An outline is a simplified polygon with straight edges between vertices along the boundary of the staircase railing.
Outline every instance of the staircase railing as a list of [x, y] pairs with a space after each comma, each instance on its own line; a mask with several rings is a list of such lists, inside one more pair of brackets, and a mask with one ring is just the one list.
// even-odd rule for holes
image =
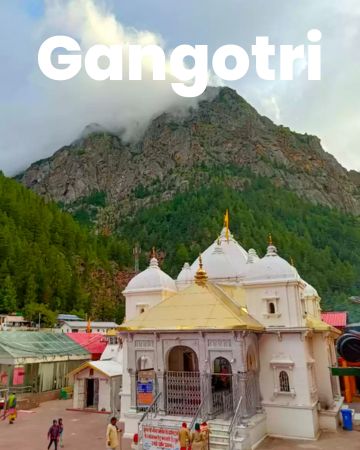
[[230, 423], [229, 430], [229, 450], [232, 450], [234, 447], [234, 440], [236, 432], [236, 428], [239, 424], [240, 421], [242, 417], [242, 403], [243, 397], [241, 396], [238, 403], [233, 417]]
[[190, 432], [194, 427], [200, 417], [203, 420], [201, 421], [206, 421], [207, 419], [207, 415], [205, 411], [206, 409], [206, 403], [207, 399], [203, 398], [203, 399], [200, 404], [197, 411], [190, 424], [189, 428]]
[[143, 429], [144, 423], [146, 419], [155, 417], [157, 414], [159, 410], [159, 400], [162, 394], [160, 391], [155, 397], [153, 401], [149, 406], [140, 419], [138, 423], [138, 434], [139, 444], [143, 445], [142, 444], [143, 434]]

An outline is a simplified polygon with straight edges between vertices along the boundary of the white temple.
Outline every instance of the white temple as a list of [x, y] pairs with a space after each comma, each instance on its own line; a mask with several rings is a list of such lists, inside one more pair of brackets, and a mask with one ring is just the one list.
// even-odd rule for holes
[[266, 255], [260, 259], [253, 249], [246, 251], [234, 238], [226, 225], [217, 240], [191, 265], [185, 263], [176, 281], [162, 271], [154, 254], [148, 268], [133, 278], [124, 291], [126, 299], [126, 319], [120, 329], [124, 354], [123, 386], [121, 393], [121, 418], [125, 424], [123, 449], [128, 448], [134, 433], [140, 432], [140, 438], [146, 448], [169, 448], [168, 444], [152, 441], [154, 437], [144, 436], [144, 427], [176, 428], [183, 421], [207, 420], [212, 430], [211, 449], [250, 449], [267, 436], [316, 439], [321, 430], [337, 430], [342, 402], [338, 380], [331, 376], [329, 367], [337, 365], [334, 343], [338, 331], [320, 320], [320, 299], [315, 289], [301, 279], [295, 267], [279, 256], [276, 248], [270, 240]]

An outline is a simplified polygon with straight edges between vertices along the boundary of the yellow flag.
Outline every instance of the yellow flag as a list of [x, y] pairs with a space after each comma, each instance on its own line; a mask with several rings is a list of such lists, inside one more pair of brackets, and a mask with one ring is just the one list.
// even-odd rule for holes
[[227, 240], [229, 240], [229, 213], [227, 208], [226, 211], [224, 218], [224, 226], [226, 229], [226, 233], [225, 235]]

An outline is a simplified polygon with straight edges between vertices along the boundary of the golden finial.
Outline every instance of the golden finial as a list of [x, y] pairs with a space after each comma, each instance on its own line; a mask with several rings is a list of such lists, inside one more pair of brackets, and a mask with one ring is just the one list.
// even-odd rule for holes
[[290, 257], [290, 262], [293, 267], [295, 267], [294, 261], [293, 257]]
[[226, 240], [229, 241], [229, 212], [227, 208], [226, 211], [224, 218], [224, 223]]
[[154, 246], [153, 245], [151, 252], [151, 258], [156, 258], [156, 251]]
[[200, 253], [199, 258], [199, 267], [195, 275], [195, 282], [198, 284], [203, 284], [207, 281], [208, 277], [206, 272], [203, 268], [203, 266], [202, 257]]
[[221, 245], [220, 236], [218, 236], [217, 240], [217, 244], [218, 246]]
[[86, 330], [86, 333], [91, 333], [91, 322], [90, 315], [88, 318]]
[[269, 233], [268, 238], [268, 245], [273, 245], [272, 237], [271, 233]]

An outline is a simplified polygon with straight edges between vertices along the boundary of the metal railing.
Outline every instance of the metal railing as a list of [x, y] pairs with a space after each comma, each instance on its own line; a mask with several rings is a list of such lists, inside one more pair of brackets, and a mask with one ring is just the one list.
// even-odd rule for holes
[[211, 412], [214, 416], [222, 414], [231, 414], [233, 411], [233, 395], [231, 391], [221, 391], [219, 392], [213, 392], [212, 395], [212, 410]]
[[158, 406], [158, 402], [162, 394], [160, 391], [155, 397], [153, 401], [149, 406], [142, 416], [140, 420], [139, 419], [139, 424], [141, 424], [149, 415], [154, 413], [154, 415], [156, 415], [159, 409]]
[[229, 439], [229, 450], [232, 450], [234, 447], [234, 441], [236, 433], [236, 428], [240, 423], [243, 415], [242, 408], [242, 403], [243, 397], [240, 397], [239, 401], [236, 408], [235, 412], [230, 424], [229, 429], [228, 435]]
[[207, 398], [203, 398], [203, 399], [197, 411], [190, 424], [189, 428], [190, 432], [194, 427], [198, 420], [201, 419], [202, 421], [206, 421], [208, 417], [207, 418], [206, 407], [206, 403], [208, 400]]
[[8, 388], [8, 389], [10, 393], [15, 393], [15, 395], [19, 396], [25, 394], [32, 393], [33, 391], [33, 387], [31, 386], [12, 386]]
[[[162, 394], [160, 391], [155, 397], [153, 401], [149, 406], [140, 419], [138, 423], [138, 432], [139, 444], [143, 445], [142, 444], [143, 436], [143, 427], [146, 422], [146, 421], [150, 421], [154, 418], [155, 418], [160, 408], [159, 407], [159, 401]], [[141, 446], [138, 447], [142, 448]]]

